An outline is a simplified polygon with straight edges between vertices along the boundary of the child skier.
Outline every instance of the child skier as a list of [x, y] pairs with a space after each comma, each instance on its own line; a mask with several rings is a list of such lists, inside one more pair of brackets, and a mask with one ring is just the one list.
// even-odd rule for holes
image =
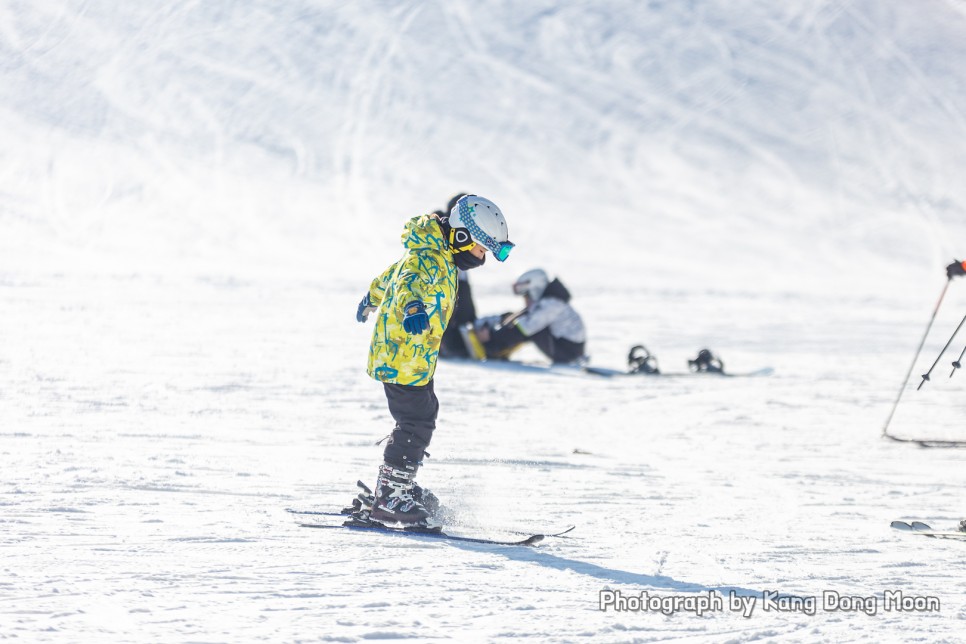
[[525, 307], [522, 311], [480, 319], [475, 326], [476, 336], [482, 344], [487, 358], [504, 358], [526, 342], [531, 342], [554, 363], [573, 363], [584, 358], [586, 334], [583, 320], [570, 303], [570, 293], [559, 279], [550, 280], [544, 270], [538, 268], [528, 271], [520, 276], [513, 285], [513, 292], [524, 297]]
[[504, 215], [493, 202], [475, 195], [465, 195], [458, 200], [448, 215], [429, 214], [412, 218], [405, 226], [402, 238], [405, 254], [373, 281], [358, 307], [357, 320], [364, 323], [371, 312], [377, 310], [376, 322], [370, 346], [367, 373], [383, 384], [390, 413], [396, 423], [384, 450], [384, 462], [379, 468], [370, 520], [436, 530], [440, 527], [414, 492], [415, 477], [433, 433], [439, 406], [434, 391], [433, 378], [442, 336], [450, 320], [458, 288], [457, 269], [468, 270], [484, 265], [488, 250], [501, 262], [506, 260], [512, 248]]

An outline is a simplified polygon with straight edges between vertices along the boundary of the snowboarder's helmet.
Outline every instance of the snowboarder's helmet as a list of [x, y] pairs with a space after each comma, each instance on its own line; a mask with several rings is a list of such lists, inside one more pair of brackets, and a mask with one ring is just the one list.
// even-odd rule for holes
[[487, 199], [474, 195], [467, 195], [460, 198], [452, 208], [449, 219], [449, 223], [454, 229], [465, 228], [472, 239], [492, 252], [498, 261], [505, 261], [514, 245], [508, 241], [508, 230], [505, 218], [500, 209], [492, 202]]
[[524, 295], [533, 301], [540, 299], [549, 284], [549, 279], [546, 273], [541, 269], [532, 269], [522, 274], [513, 284], [513, 292], [518, 295]]

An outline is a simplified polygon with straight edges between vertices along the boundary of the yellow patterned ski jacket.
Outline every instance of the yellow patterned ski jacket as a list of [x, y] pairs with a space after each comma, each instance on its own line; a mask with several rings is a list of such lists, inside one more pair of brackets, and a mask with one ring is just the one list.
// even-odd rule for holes
[[[367, 373], [378, 381], [405, 385], [427, 385], [434, 375], [442, 335], [448, 324], [454, 307], [458, 285], [457, 270], [450, 250], [436, 218], [432, 215], [422, 215], [411, 219], [405, 226], [401, 239], [406, 251], [403, 257], [371, 282], [369, 293], [370, 299], [378, 308], [369, 354]], [[418, 335], [408, 334], [403, 327], [403, 308], [415, 300], [423, 302], [430, 324], [429, 329]]]

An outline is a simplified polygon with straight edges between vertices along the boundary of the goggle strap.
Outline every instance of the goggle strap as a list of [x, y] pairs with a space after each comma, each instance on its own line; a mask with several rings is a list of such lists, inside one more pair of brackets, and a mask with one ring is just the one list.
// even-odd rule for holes
[[463, 251], [471, 249], [476, 243], [472, 238], [467, 230], [463, 228], [451, 228], [449, 238], [451, 248], [455, 251]]

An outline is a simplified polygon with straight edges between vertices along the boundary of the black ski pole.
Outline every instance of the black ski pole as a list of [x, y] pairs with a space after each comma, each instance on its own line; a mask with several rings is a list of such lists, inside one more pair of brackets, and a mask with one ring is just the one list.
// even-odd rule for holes
[[958, 368], [962, 367], [961, 362], [963, 358], [966, 353], [966, 348], [965, 346], [958, 359], [952, 363], [953, 369], [950, 374], [950, 378], [952, 378]]
[[888, 428], [894, 415], [916, 363], [936, 317], [949, 285], [951, 279], [947, 279], [933, 311], [931, 317], [913, 358], [903, 382], [900, 388], [889, 415], [883, 428], [883, 436], [886, 436]]
[[966, 322], [966, 317], [965, 315], [959, 324], [948, 341], [939, 354], [927, 373], [922, 375], [922, 380], [917, 388], [918, 391], [930, 378], [931, 373], [938, 363], [944, 353], [948, 348], [961, 328]]

